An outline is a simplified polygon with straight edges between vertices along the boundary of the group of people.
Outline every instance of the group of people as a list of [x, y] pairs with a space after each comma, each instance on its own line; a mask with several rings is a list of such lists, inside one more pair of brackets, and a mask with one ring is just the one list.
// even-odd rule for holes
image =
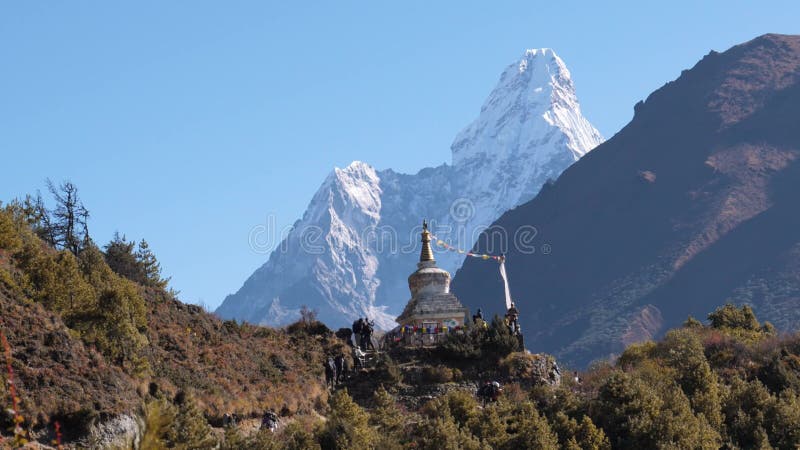
[[[276, 431], [278, 427], [279, 419], [277, 414], [271, 410], [267, 410], [264, 414], [261, 421], [261, 429], [266, 429], [272, 432]], [[224, 428], [236, 428], [240, 420], [239, 416], [235, 413], [225, 413], [222, 419]]]
[[[521, 327], [519, 321], [519, 313], [513, 300], [505, 315], [505, 322], [508, 327], [510, 332], [514, 335], [521, 335]], [[478, 308], [477, 313], [472, 316], [473, 324], [486, 327], [486, 323], [481, 308]]]
[[374, 321], [369, 320], [369, 318], [360, 318], [354, 322], [352, 326], [352, 330], [356, 340], [357, 344], [362, 350], [366, 351], [370, 348], [375, 349], [372, 339], [372, 335], [374, 331]]
[[327, 385], [332, 388], [344, 381], [347, 369], [344, 356], [341, 354], [334, 356], [329, 356], [324, 363], [325, 375]]

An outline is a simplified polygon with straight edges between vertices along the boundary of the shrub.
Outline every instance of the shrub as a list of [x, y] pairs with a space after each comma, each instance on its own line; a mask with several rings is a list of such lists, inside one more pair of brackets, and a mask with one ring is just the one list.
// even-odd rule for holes
[[329, 402], [331, 411], [326, 422], [321, 431], [320, 438], [320, 445], [326, 449], [336, 449], [371, 448], [377, 440], [377, 433], [369, 424], [369, 415], [359, 406], [355, 403], [345, 390], [339, 390], [331, 397]]
[[436, 366], [428, 366], [423, 369], [422, 374], [424, 380], [430, 383], [445, 383], [453, 381], [453, 371], [449, 368], [442, 365]]
[[555, 364], [555, 360], [552, 356], [543, 354], [533, 354], [526, 352], [513, 352], [501, 360], [499, 365], [504, 374], [511, 378], [535, 382], [543, 384], [549, 384], [554, 381], [552, 372], [554, 371]]
[[404, 416], [393, 397], [381, 386], [374, 392], [373, 397], [375, 406], [370, 415], [370, 424], [376, 428], [382, 436], [395, 438], [393, 440], [399, 440], [401, 432], [404, 426]]
[[216, 448], [218, 444], [211, 429], [207, 421], [195, 403], [193, 399], [180, 391], [176, 396], [174, 403], [178, 406], [175, 418], [165, 436], [165, 440], [168, 447], [175, 447], [189, 449], [211, 449]]
[[401, 369], [393, 359], [387, 353], [383, 353], [378, 356], [375, 367], [373, 378], [380, 382], [383, 382], [389, 385], [396, 385], [402, 383], [403, 379]]

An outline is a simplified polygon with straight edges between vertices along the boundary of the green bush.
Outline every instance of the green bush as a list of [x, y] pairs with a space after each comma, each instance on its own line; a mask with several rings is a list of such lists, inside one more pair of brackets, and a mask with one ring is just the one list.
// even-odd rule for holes
[[453, 371], [448, 367], [441, 365], [436, 366], [428, 366], [423, 368], [422, 375], [423, 379], [427, 382], [432, 383], [445, 383], [453, 381]]
[[321, 431], [319, 440], [322, 447], [326, 449], [335, 449], [372, 448], [378, 438], [376, 430], [369, 425], [369, 415], [359, 406], [355, 403], [345, 390], [339, 390], [329, 399], [330, 413]]

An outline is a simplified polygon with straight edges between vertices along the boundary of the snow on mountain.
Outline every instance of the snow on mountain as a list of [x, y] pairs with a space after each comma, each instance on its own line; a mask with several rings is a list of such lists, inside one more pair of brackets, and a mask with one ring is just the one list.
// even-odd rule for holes
[[[460, 248], [471, 248], [480, 232], [506, 211], [533, 198], [547, 180], [557, 178], [561, 172], [603, 140], [597, 130], [582, 116], [569, 72], [562, 60], [550, 49], [527, 50], [520, 60], [506, 68], [475, 120], [457, 135], [451, 148], [453, 164], [424, 169], [413, 175], [396, 173], [390, 169], [377, 171], [366, 163], [356, 161], [344, 169], [336, 168], [326, 179], [311, 201], [306, 212], [264, 265], [253, 273], [238, 292], [227, 297], [216, 313], [225, 318], [235, 318], [268, 325], [281, 325], [296, 319], [302, 304], [317, 310], [321, 320], [334, 327], [349, 325], [356, 317], [371, 316], [382, 329], [391, 328], [408, 299], [407, 277], [414, 269], [419, 249], [419, 234], [422, 218], [430, 219], [435, 235]], [[453, 272], [463, 263], [463, 254], [443, 252], [436, 255], [440, 267]]]

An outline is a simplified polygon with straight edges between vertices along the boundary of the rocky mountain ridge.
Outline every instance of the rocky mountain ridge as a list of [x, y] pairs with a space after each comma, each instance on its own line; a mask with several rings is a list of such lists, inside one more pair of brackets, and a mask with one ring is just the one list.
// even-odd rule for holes
[[[601, 136], [581, 114], [570, 73], [561, 59], [550, 49], [527, 50], [520, 60], [507, 67], [483, 106], [477, 119], [457, 135], [452, 146], [453, 164], [423, 169], [412, 175], [376, 169], [365, 163], [356, 161], [344, 169], [335, 169], [322, 184], [303, 215], [286, 238], [235, 294], [228, 296], [216, 312], [224, 318], [235, 318], [266, 325], [282, 325], [296, 318], [302, 305], [318, 310], [320, 319], [334, 327], [349, 325], [356, 317], [371, 316], [381, 328], [390, 329], [408, 299], [407, 276], [413, 269], [418, 249], [418, 235], [423, 217], [430, 220], [434, 231], [440, 238], [463, 248], [471, 247], [480, 232], [505, 211], [533, 198], [546, 181], [557, 178], [562, 171], [602, 141]], [[437, 254], [438, 266], [452, 272], [461, 265], [464, 256], [457, 253]]]
[[[712, 51], [694, 66], [635, 106], [635, 117], [621, 131], [570, 168], [535, 199], [503, 215], [494, 225], [510, 230], [534, 224], [541, 240], [552, 247], [549, 255], [508, 252], [507, 271], [521, 311], [527, 345], [578, 365], [619, 352], [628, 344], [656, 337], [692, 315], [698, 316], [726, 301], [751, 305], [759, 315], [785, 331], [800, 329], [797, 305], [800, 300], [800, 236], [795, 194], [800, 190], [800, 126], [800, 36], [765, 35], [721, 53]], [[498, 310], [485, 299], [502, 297], [502, 284], [497, 276], [490, 282], [481, 264], [468, 261], [455, 277], [454, 290], [468, 307]]]

